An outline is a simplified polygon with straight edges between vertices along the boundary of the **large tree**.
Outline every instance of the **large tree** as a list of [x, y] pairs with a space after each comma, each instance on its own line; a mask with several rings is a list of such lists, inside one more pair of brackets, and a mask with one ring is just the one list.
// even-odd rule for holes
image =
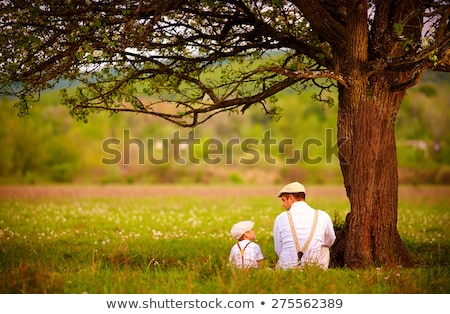
[[228, 1], [200, 0], [184, 1], [176, 0], [130, 1], [106, 0], [26, 1], [2, 0], [0, 6], [0, 37], [1, 41], [0, 74], [1, 93], [18, 97], [17, 107], [20, 115], [26, 114], [39, 93], [62, 82], [78, 82], [75, 94], [63, 88], [62, 102], [77, 119], [87, 120], [89, 112], [104, 110], [113, 112], [128, 111], [157, 116], [185, 127], [194, 126], [221, 112], [245, 110], [251, 106], [260, 106], [269, 114], [277, 113], [277, 107], [266, 101], [287, 87], [300, 91], [312, 86], [319, 88], [318, 99], [328, 101], [333, 90], [338, 92], [338, 136], [340, 164], [351, 209], [344, 228], [333, 248], [334, 263], [356, 268], [369, 265], [412, 266], [412, 259], [397, 231], [398, 184], [396, 147], [394, 127], [398, 111], [406, 90], [416, 84], [427, 70], [450, 71], [450, 3], [446, 0], [234, 0]]

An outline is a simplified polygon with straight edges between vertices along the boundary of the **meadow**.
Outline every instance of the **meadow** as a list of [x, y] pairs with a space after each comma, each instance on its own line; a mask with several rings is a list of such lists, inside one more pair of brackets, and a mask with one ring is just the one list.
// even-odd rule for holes
[[[326, 271], [311, 269], [303, 271], [282, 271], [273, 269], [276, 259], [272, 241], [272, 223], [277, 214], [282, 211], [281, 203], [275, 196], [278, 186], [167, 186], [65, 186], [0, 187], [0, 294], [79, 294], [83, 293], [96, 294], [254, 294], [326, 294], [331, 293], [360, 294], [396, 294], [400, 293], [435, 294], [450, 294], [450, 213], [449, 186], [400, 186], [398, 230], [416, 262], [416, 267], [388, 269], [376, 266], [365, 269], [331, 268]], [[265, 256], [264, 268], [247, 271], [232, 269], [227, 264], [229, 251], [234, 243], [229, 232], [235, 221], [255, 220], [256, 236]], [[341, 187], [310, 186], [307, 200], [311, 206], [325, 210], [334, 218], [337, 226], [341, 224], [350, 207]]]

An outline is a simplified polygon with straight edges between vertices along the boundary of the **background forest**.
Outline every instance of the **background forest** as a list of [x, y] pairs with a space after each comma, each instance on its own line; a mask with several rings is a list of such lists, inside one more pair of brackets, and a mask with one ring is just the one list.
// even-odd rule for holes
[[[18, 117], [13, 99], [1, 98], [0, 125], [0, 184], [33, 184], [54, 182], [91, 183], [209, 183], [274, 184], [291, 180], [299, 180], [309, 184], [341, 183], [342, 179], [337, 156], [337, 105], [329, 107], [313, 99], [316, 92], [312, 89], [299, 94], [287, 91], [279, 95], [277, 104], [280, 108], [279, 119], [268, 117], [257, 107], [249, 109], [243, 116], [240, 112], [219, 115], [194, 129], [183, 129], [163, 120], [144, 115], [128, 114], [124, 113], [112, 115], [105, 112], [91, 115], [88, 123], [74, 121], [66, 108], [59, 105], [60, 94], [56, 89], [41, 95], [39, 102], [34, 105], [28, 116]], [[400, 184], [450, 184], [450, 77], [443, 73], [427, 73], [419, 85], [409, 90], [400, 110], [396, 126]], [[184, 139], [195, 138], [194, 146], [188, 147], [173, 142], [173, 138]], [[264, 140], [269, 140], [272, 145], [264, 145]]]

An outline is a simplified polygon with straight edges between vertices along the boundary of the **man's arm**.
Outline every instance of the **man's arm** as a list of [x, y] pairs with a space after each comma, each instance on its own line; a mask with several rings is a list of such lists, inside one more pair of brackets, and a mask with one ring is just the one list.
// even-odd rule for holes
[[278, 217], [275, 219], [273, 231], [274, 243], [274, 249], [278, 256], [281, 254], [281, 243], [280, 232], [279, 221]]
[[326, 216], [326, 222], [327, 226], [326, 231], [324, 237], [324, 245], [330, 247], [332, 246], [336, 239], [336, 237], [332, 221], [330, 216], [325, 212], [324, 213]]

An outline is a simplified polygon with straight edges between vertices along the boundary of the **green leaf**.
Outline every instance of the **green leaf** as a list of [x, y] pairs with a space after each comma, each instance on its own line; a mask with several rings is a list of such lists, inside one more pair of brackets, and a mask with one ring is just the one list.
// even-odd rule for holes
[[401, 21], [397, 23], [394, 23], [393, 27], [395, 32], [396, 32], [398, 36], [401, 36], [403, 33], [403, 24]]

